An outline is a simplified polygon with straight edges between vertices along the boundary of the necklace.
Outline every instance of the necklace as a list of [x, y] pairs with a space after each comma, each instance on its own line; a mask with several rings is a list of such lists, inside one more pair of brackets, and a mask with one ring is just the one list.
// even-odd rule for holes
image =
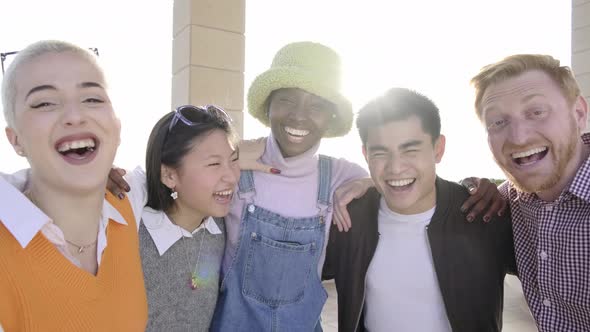
[[82, 254], [83, 253], [85, 249], [89, 248], [95, 244], [96, 244], [97, 240], [95, 240], [91, 243], [84, 245], [80, 245], [72, 242], [66, 239], [65, 239], [67, 243], [77, 248], [77, 252], [78, 254]]
[[[197, 260], [194, 268], [190, 273], [188, 281], [188, 286], [193, 290], [198, 289], [199, 285], [198, 266], [199, 264], [202, 247], [204, 240], [204, 235], [207, 230], [203, 229], [199, 231], [202, 231], [199, 248], [197, 256]], [[186, 261], [189, 266], [189, 270], [191, 270], [190, 267], [191, 266], [188, 252], [184, 249]], [[182, 232], [182, 228], [173, 222], [179, 230], [180, 234], [183, 243], [184, 245], [185, 238]]]
[[[84, 251], [84, 250], [89, 248], [96, 244], [97, 240], [96, 239], [91, 243], [84, 245], [80, 245], [66, 239], [65, 238], [65, 233], [64, 236], [64, 240], [68, 243], [76, 248], [77, 248], [77, 253], [81, 255]], [[30, 201], [38, 207], [38, 204], [32, 192], [30, 190], [26, 192], [26, 194]]]

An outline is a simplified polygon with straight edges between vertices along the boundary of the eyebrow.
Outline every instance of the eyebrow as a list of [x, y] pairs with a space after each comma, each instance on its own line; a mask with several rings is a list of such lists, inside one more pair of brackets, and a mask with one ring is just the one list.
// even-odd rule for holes
[[387, 150], [389, 149], [382, 145], [370, 145], [367, 150], [371, 152], [378, 151], [389, 151]]
[[533, 93], [535, 94], [528, 95], [522, 99], [522, 102], [525, 103], [537, 97], [543, 97], [543, 95], [538, 93]]
[[100, 84], [96, 82], [83, 82], [76, 85], [80, 88], [88, 88], [97, 87], [103, 89], [105, 88]]
[[[56, 87], [52, 85], [41, 85], [33, 88], [29, 91], [25, 97], [25, 101], [31, 94], [41, 91], [48, 90], [57, 91]], [[105, 88], [100, 84], [96, 82], [83, 82], [78, 84], [77, 85], [78, 88], [90, 88], [97, 87], [103, 89]]]
[[[538, 97], [545, 97], [545, 95], [538, 93], [533, 93], [528, 95], [527, 95], [520, 100], [521, 103], [524, 104]], [[482, 115], [484, 114], [486, 115], [490, 113], [498, 112], [498, 108], [495, 106], [490, 106], [492, 107], [484, 108], [482, 111]], [[485, 121], [487, 120], [486, 116], [482, 117]]]
[[32, 94], [37, 92], [47, 90], [51, 90], [55, 91], [57, 90], [54, 86], [50, 85], [41, 85], [33, 88], [29, 91], [25, 97], [25, 100]]
[[[227, 157], [226, 155], [216, 154], [211, 154], [207, 156], [205, 156], [204, 160], [215, 159], [222, 159]], [[239, 154], [239, 152], [238, 150], [234, 150], [229, 156], [230, 157], [232, 157]]]
[[400, 149], [402, 150], [421, 145], [423, 142], [419, 140], [411, 140], [407, 142], [400, 145]]

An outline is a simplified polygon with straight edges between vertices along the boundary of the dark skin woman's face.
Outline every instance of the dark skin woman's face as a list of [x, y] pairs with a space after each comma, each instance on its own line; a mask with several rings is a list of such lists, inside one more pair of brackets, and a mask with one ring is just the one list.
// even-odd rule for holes
[[272, 132], [281, 150], [283, 157], [287, 158], [299, 155], [307, 151], [319, 142], [328, 128], [329, 124], [336, 112], [336, 106], [332, 103], [320, 97], [297, 88], [287, 88], [273, 91], [269, 99], [269, 119]]

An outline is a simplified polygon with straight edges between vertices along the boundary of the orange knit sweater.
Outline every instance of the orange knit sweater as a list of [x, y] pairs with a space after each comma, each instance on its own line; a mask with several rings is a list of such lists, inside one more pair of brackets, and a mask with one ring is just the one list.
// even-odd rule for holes
[[24, 250], [0, 221], [0, 324], [6, 332], [17, 331], [144, 331], [147, 319], [147, 305], [140, 260], [137, 230], [132, 210], [127, 199], [121, 201], [108, 193], [107, 199], [121, 214], [127, 222], [127, 226], [112, 222], [107, 225], [107, 238], [108, 244], [104, 252], [98, 272], [95, 276], [75, 266], [66, 258], [39, 232]]

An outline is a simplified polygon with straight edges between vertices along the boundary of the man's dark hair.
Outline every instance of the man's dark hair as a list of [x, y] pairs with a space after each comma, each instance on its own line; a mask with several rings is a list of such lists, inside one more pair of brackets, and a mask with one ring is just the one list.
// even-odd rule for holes
[[371, 101], [359, 110], [356, 122], [357, 127], [363, 146], [366, 145], [368, 134], [371, 129], [388, 123], [394, 121], [404, 120], [414, 115], [420, 119], [424, 131], [431, 135], [433, 143], [439, 138], [441, 125], [439, 111], [436, 105], [427, 97], [415, 91], [404, 88], [392, 88], [383, 95]]

